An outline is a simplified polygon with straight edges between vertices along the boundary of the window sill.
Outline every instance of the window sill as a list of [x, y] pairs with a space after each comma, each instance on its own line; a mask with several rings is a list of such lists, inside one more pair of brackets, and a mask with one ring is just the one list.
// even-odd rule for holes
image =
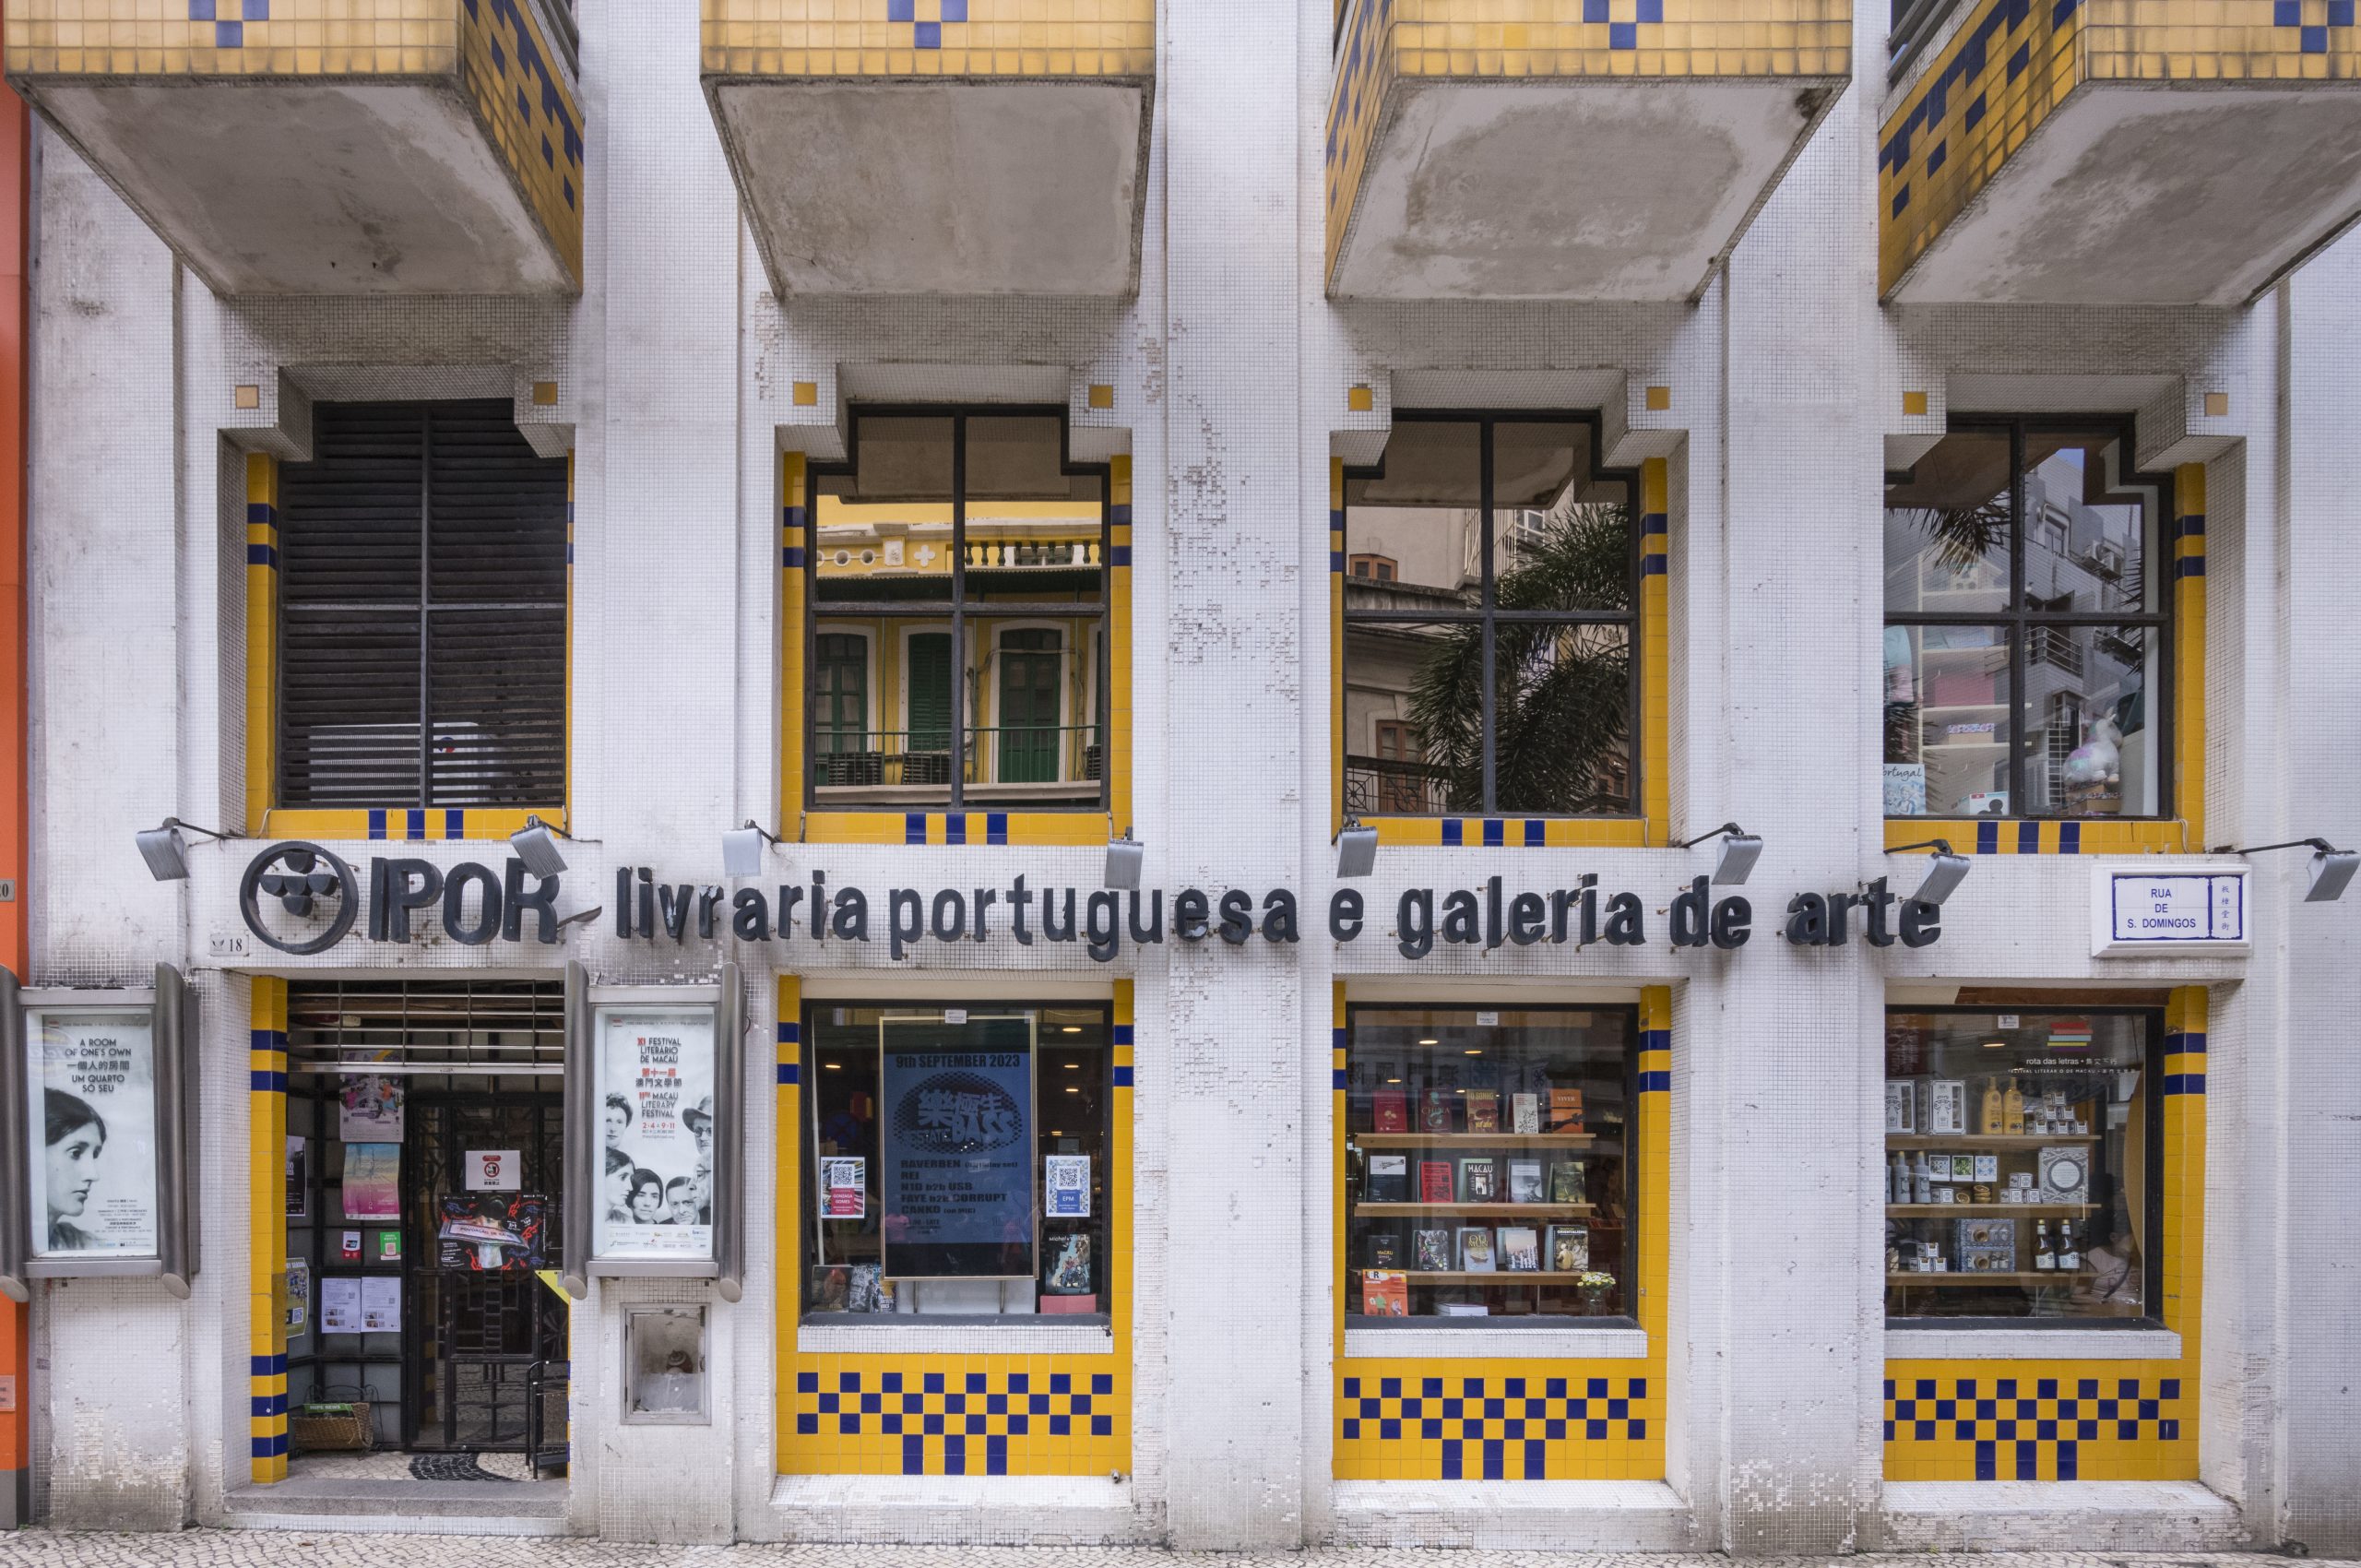
[[796, 1348], [801, 1353], [953, 1353], [1019, 1355], [1112, 1355], [1111, 1324], [1106, 1314], [1085, 1316], [982, 1316], [881, 1313], [877, 1314], [830, 1314], [801, 1320], [797, 1327]]
[[1646, 1332], [1633, 1324], [1578, 1324], [1568, 1319], [1565, 1326], [1534, 1324], [1508, 1328], [1477, 1319], [1448, 1325], [1403, 1323], [1378, 1327], [1346, 1328], [1344, 1355], [1347, 1360], [1379, 1359], [1456, 1360], [1463, 1359], [1560, 1360], [1644, 1360], [1649, 1353]]
[[2060, 1321], [2020, 1327], [1887, 1326], [1884, 1344], [1887, 1360], [1965, 1360], [2057, 1361], [2115, 1360], [2178, 1360], [2183, 1351], [2179, 1334], [2158, 1326], [2090, 1326]]

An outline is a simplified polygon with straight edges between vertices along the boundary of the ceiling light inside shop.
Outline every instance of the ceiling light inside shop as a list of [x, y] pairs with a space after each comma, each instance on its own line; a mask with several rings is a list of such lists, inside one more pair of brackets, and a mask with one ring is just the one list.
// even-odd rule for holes
[[2004, 1049], [2009, 1042], [2004, 1039], [1993, 1039], [1983, 1042], [1985, 1049]]
[[1431, 1047], [1439, 1044], [1439, 1039], [1434, 1038], [1425, 1038], [1419, 1039], [1418, 1043], [1421, 1046]]
[[1062, 1032], [1066, 1034], [1078, 1034], [1083, 1031], [1081, 1026], [1067, 1025], [1062, 1027]]
[[1067, 1086], [1064, 1092], [1078, 1094], [1079, 1090], [1078, 1086]]
[[1478, 1049], [1469, 1049], [1464, 1051], [1464, 1054], [1470, 1056], [1480, 1056], [1483, 1052]]

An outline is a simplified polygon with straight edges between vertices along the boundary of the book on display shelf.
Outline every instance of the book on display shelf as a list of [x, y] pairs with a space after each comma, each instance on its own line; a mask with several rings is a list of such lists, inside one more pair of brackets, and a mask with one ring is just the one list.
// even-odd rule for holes
[[1381, 1088], [1375, 1092], [1372, 1104], [1372, 1131], [1386, 1133], [1405, 1133], [1409, 1131], [1407, 1096], [1402, 1088]]
[[1583, 1129], [1584, 1114], [1583, 1093], [1579, 1088], [1553, 1088], [1549, 1091], [1547, 1131], [1553, 1133], [1579, 1133]]
[[1362, 1277], [1362, 1311], [1365, 1315], [1396, 1317], [1408, 1316], [1406, 1278], [1398, 1272], [1365, 1271]]
[[1489, 1157], [1463, 1158], [1460, 1162], [1460, 1201], [1467, 1203], [1486, 1203], [1499, 1201], [1498, 1175], [1494, 1159]]
[[1367, 1200], [1373, 1202], [1398, 1203], [1410, 1201], [1408, 1176], [1409, 1157], [1400, 1153], [1373, 1152], [1367, 1157]]
[[1586, 1201], [1586, 1173], [1584, 1161], [1558, 1161], [1552, 1168], [1549, 1201], [1558, 1204], [1579, 1204]]
[[1448, 1229], [1419, 1229], [1414, 1232], [1415, 1265], [1418, 1271], [1440, 1272], [1450, 1271], [1453, 1265], [1453, 1231]]
[[1532, 1159], [1512, 1159], [1507, 1162], [1507, 1201], [1519, 1204], [1538, 1204], [1544, 1201], [1543, 1161]]
[[1447, 1317], [1487, 1317], [1490, 1315], [1489, 1308], [1485, 1303], [1444, 1303], [1439, 1306], [1436, 1315]]
[[1453, 1162], [1446, 1160], [1423, 1160], [1419, 1162], [1420, 1192], [1419, 1202], [1429, 1205], [1449, 1204], [1454, 1200], [1454, 1178]]
[[1524, 1226], [1503, 1226], [1498, 1230], [1498, 1249], [1501, 1269], [1509, 1272], [1537, 1272], [1540, 1267], [1539, 1238], [1535, 1228]]
[[1403, 1266], [1400, 1238], [1397, 1232], [1386, 1229], [1368, 1237], [1367, 1266], [1372, 1269], [1397, 1270]]
[[1446, 1134], [1454, 1131], [1454, 1118], [1453, 1109], [1453, 1098], [1446, 1090], [1430, 1088], [1424, 1092], [1420, 1103], [1419, 1132], [1431, 1134]]
[[1463, 1227], [1458, 1229], [1459, 1267], [1462, 1272], [1495, 1272], [1497, 1268], [1492, 1232], [1489, 1227]]
[[1520, 1135], [1538, 1134], [1541, 1131], [1540, 1096], [1532, 1092], [1517, 1092], [1511, 1096], [1512, 1131]]
[[1465, 1097], [1466, 1111], [1467, 1129], [1468, 1133], [1496, 1133], [1501, 1132], [1499, 1097], [1496, 1092], [1469, 1090]]
[[1582, 1225], [1553, 1225], [1548, 1228], [1548, 1267], [1551, 1272], [1580, 1273], [1589, 1268], [1588, 1228]]

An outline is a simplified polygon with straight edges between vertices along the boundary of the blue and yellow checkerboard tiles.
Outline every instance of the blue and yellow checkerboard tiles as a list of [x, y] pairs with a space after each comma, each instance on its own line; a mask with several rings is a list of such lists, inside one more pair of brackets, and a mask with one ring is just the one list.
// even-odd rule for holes
[[702, 68], [707, 76], [769, 77], [992, 77], [1147, 78], [1155, 73], [1156, 0], [702, 0]]
[[1927, 66], [1882, 126], [1880, 145], [1880, 291], [1890, 293], [1917, 259], [2070, 94], [2089, 82], [2156, 83], [2350, 81], [2361, 77], [2361, 34], [2356, 34], [2354, 0], [1982, 0]]

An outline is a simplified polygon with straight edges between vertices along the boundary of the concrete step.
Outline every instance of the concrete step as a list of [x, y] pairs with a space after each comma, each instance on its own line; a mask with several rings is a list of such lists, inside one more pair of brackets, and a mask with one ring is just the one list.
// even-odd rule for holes
[[290, 1528], [318, 1527], [322, 1521], [334, 1520], [341, 1530], [418, 1528], [424, 1522], [466, 1522], [458, 1533], [557, 1535], [565, 1533], [566, 1482], [560, 1480], [506, 1482], [329, 1478], [292, 1478], [275, 1484], [238, 1488], [230, 1493], [223, 1523], [228, 1527]]
[[1866, 1546], [1872, 1550], [1960, 1550], [2192, 1551], [2253, 1549], [2255, 1543], [2236, 1505], [2198, 1482], [2085, 1481], [1971, 1481], [1967, 1482], [1887, 1482]]

